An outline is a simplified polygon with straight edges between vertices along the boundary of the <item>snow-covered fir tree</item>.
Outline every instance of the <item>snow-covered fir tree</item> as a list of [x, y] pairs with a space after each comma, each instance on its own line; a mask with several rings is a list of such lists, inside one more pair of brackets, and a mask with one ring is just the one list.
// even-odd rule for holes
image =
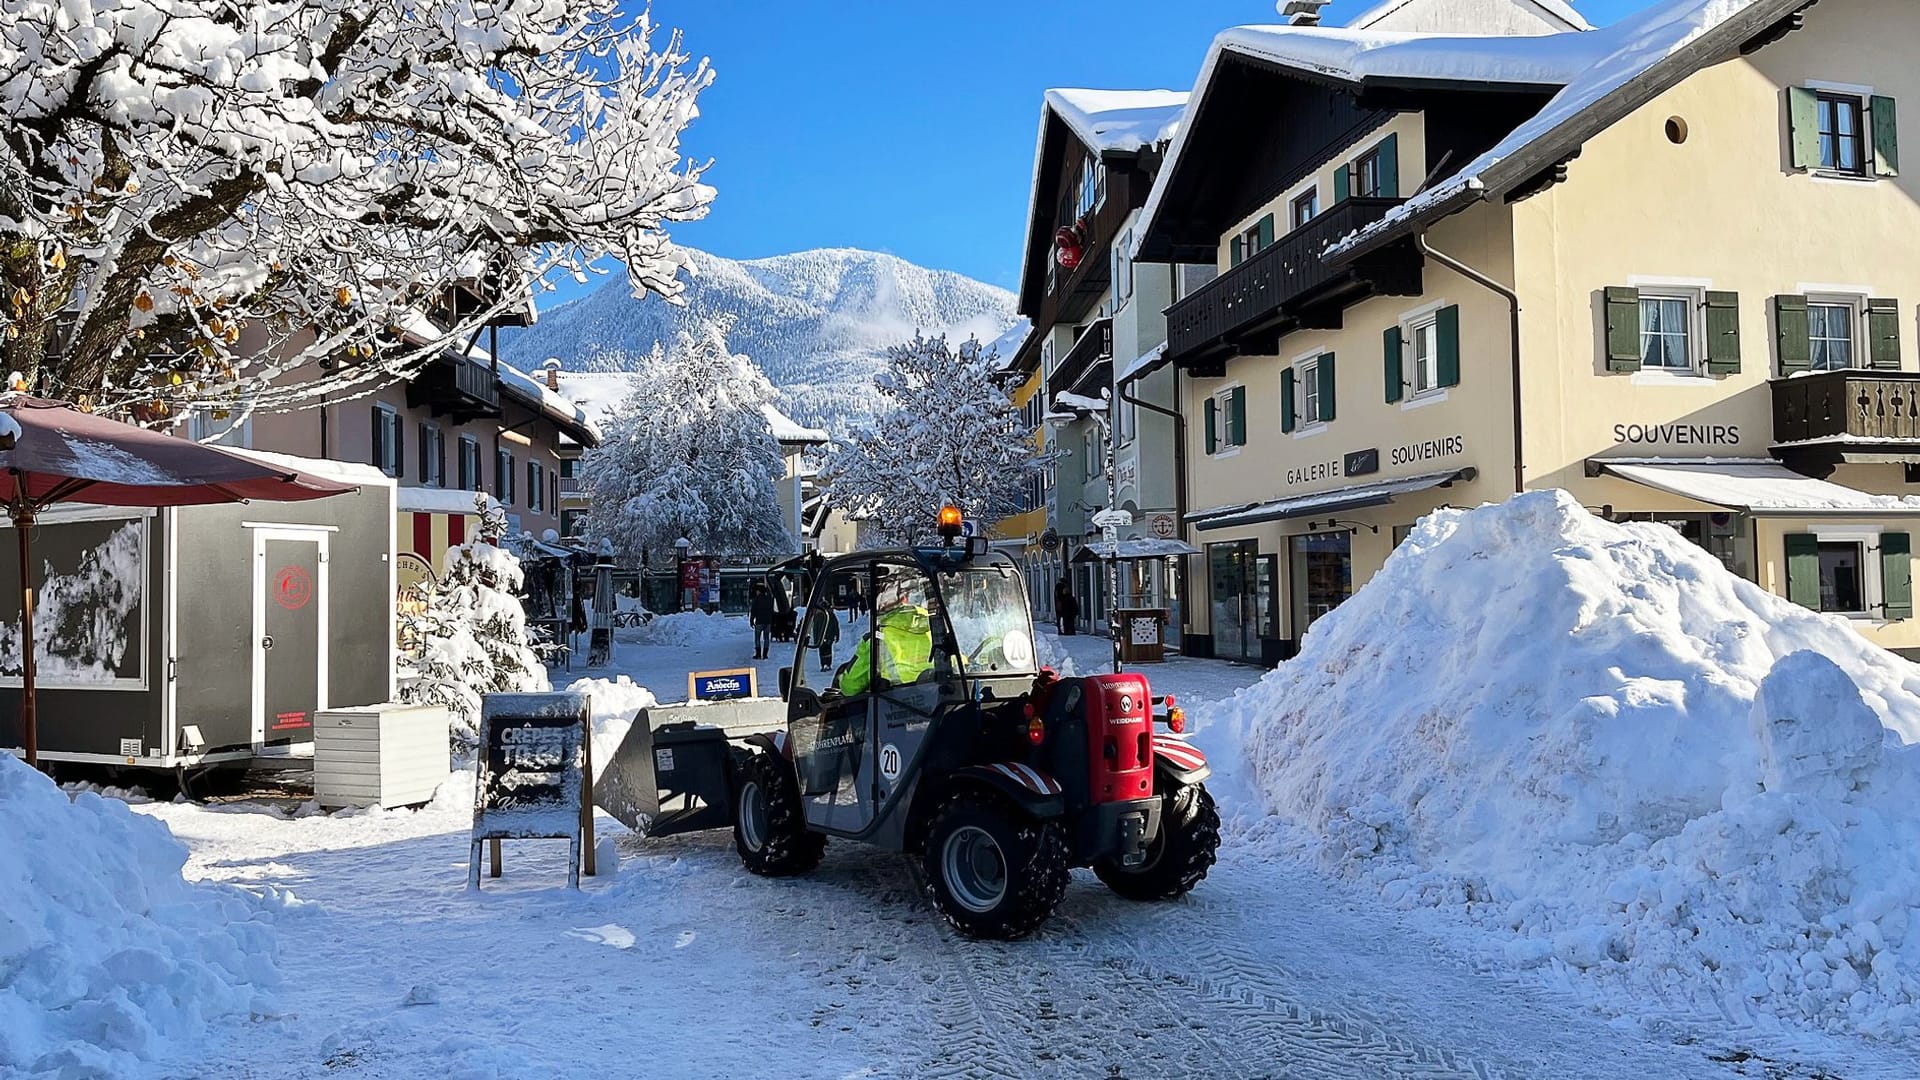
[[941, 505], [957, 504], [970, 519], [984, 524], [1009, 513], [1034, 461], [1033, 432], [1007, 394], [998, 358], [971, 339], [952, 349], [945, 336], [927, 337], [917, 333], [912, 340], [889, 349], [886, 367], [873, 379], [880, 405], [875, 421], [834, 450], [827, 469], [830, 501], [863, 523], [877, 542], [913, 543], [932, 536]]
[[76, 0], [0, 0], [0, 296], [0, 370], [19, 369], [42, 391], [154, 417], [191, 401], [281, 410], [389, 382], [528, 297], [550, 270], [584, 276], [597, 258], [618, 257], [634, 293], [677, 297], [685, 256], [669, 242], [667, 224], [703, 217], [713, 194], [678, 145], [712, 73], [683, 52], [677, 32], [657, 34], [645, 9], [616, 0], [553, 0], [472, 5], [468, 0]]
[[471, 750], [477, 743], [482, 696], [487, 693], [544, 691], [551, 688], [520, 600], [523, 578], [519, 559], [501, 545], [507, 517], [498, 504], [483, 495], [478, 497], [479, 523], [475, 539], [447, 550], [440, 575], [422, 583], [420, 607], [399, 617], [404, 667], [412, 677], [403, 684], [402, 699], [415, 703], [443, 705], [448, 709], [456, 750]]
[[603, 444], [585, 455], [580, 466], [581, 485], [593, 504], [587, 527], [590, 541], [609, 540], [623, 561], [656, 565], [675, 556], [674, 542], [684, 536], [700, 554], [762, 556], [789, 552], [795, 544], [784, 523], [776, 490], [784, 465], [765, 410], [773, 400], [773, 386], [749, 358], [732, 352], [727, 339], [732, 319], [724, 316], [677, 335], [671, 346], [622, 361], [621, 367], [638, 373], [632, 391], [602, 422]]

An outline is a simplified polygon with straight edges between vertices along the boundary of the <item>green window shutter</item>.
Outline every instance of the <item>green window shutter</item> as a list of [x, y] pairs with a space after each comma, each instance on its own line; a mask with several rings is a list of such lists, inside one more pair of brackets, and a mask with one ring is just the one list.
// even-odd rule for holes
[[1741, 366], [1738, 293], [1728, 291], [1710, 291], [1705, 294], [1707, 339], [1706, 346], [1708, 373], [1718, 375], [1739, 374]]
[[370, 463], [376, 468], [382, 468], [384, 441], [387, 435], [382, 408], [373, 405], [371, 413], [371, 427]]
[[1297, 427], [1296, 406], [1296, 379], [1295, 370], [1291, 367], [1284, 367], [1281, 372], [1281, 427], [1283, 432], [1291, 432]]
[[1816, 611], [1820, 609], [1819, 558], [1817, 537], [1813, 534], [1797, 533], [1784, 536], [1786, 562], [1787, 598], [1792, 602]]
[[1333, 202], [1337, 204], [1345, 201], [1350, 197], [1351, 183], [1350, 169], [1347, 165], [1343, 165], [1335, 171], [1333, 179]]
[[1390, 404], [1402, 400], [1404, 379], [1402, 355], [1403, 341], [1400, 327], [1396, 325], [1387, 328], [1383, 333], [1385, 401]]
[[1212, 454], [1218, 450], [1217, 426], [1218, 405], [1216, 399], [1209, 397], [1205, 404], [1204, 417], [1205, 441], [1206, 453]]
[[1869, 107], [1875, 171], [1877, 175], [1889, 177], [1898, 176], [1897, 119], [1895, 100], [1888, 97], [1875, 96], [1870, 99]]
[[1898, 370], [1901, 366], [1899, 301], [1893, 299], [1875, 298], [1867, 301], [1866, 323], [1869, 340], [1869, 361], [1872, 368]]
[[1318, 389], [1319, 421], [1332, 421], [1335, 417], [1335, 357], [1333, 353], [1326, 353], [1319, 356], [1316, 368]]
[[1246, 442], [1245, 406], [1246, 398], [1246, 390], [1243, 385], [1230, 390], [1228, 408], [1228, 441], [1235, 446], [1243, 446]]
[[1275, 218], [1271, 213], [1261, 219], [1258, 225], [1259, 248], [1263, 250], [1274, 243], [1275, 235]]
[[1787, 91], [1790, 126], [1791, 164], [1796, 169], [1813, 169], [1819, 167], [1821, 159], [1818, 126], [1818, 103], [1815, 91], [1801, 87], [1789, 87]]
[[1881, 534], [1880, 547], [1884, 617], [1890, 620], [1911, 618], [1913, 614], [1911, 545], [1910, 534], [1903, 532], [1889, 532]]
[[1605, 322], [1608, 368], [1612, 372], [1637, 372], [1642, 367], [1639, 297], [1637, 289], [1630, 287], [1606, 287], [1605, 292]]
[[1803, 295], [1784, 294], [1775, 296], [1773, 300], [1775, 317], [1779, 373], [1783, 375], [1810, 369], [1810, 327], [1807, 298]]
[[1444, 388], [1460, 385], [1459, 309], [1457, 305], [1443, 308], [1436, 314], [1437, 364], [1438, 384]]
[[1244, 257], [1243, 250], [1243, 238], [1237, 234], [1229, 241], [1230, 267], [1238, 267], [1242, 262]]
[[1382, 198], [1398, 198], [1398, 157], [1397, 134], [1389, 134], [1378, 147], [1378, 163], [1379, 186], [1378, 196]]

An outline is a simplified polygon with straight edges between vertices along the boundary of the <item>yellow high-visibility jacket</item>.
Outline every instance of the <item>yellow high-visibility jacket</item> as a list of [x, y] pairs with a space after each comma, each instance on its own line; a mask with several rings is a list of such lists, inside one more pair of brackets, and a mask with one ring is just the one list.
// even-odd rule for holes
[[872, 683], [872, 642], [877, 638], [880, 645], [880, 675], [891, 685], [911, 684], [932, 667], [932, 633], [930, 616], [925, 608], [903, 604], [877, 616], [875, 634], [861, 638], [850, 664], [839, 680], [839, 690], [848, 697], [867, 692]]

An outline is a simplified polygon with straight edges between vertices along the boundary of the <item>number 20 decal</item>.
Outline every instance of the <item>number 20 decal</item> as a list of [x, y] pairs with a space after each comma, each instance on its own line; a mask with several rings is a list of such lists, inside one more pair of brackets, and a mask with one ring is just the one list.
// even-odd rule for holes
[[894, 744], [885, 744], [880, 751], [879, 763], [882, 777], [889, 782], [897, 780], [901, 772], [902, 764], [900, 750]]

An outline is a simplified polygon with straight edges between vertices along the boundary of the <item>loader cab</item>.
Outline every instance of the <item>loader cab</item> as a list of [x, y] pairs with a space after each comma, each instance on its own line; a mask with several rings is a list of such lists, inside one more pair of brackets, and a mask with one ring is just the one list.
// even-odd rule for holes
[[[945, 546], [864, 553], [825, 563], [798, 632], [794, 665], [783, 676], [794, 765], [809, 826], [847, 836], [871, 834], [910, 787], [923, 755], [941, 726], [961, 714], [976, 718], [983, 703], [1013, 700], [1030, 687], [1037, 669], [1028, 601], [1019, 571], [1006, 556]], [[847, 610], [846, 599], [864, 597], [865, 613]]]

